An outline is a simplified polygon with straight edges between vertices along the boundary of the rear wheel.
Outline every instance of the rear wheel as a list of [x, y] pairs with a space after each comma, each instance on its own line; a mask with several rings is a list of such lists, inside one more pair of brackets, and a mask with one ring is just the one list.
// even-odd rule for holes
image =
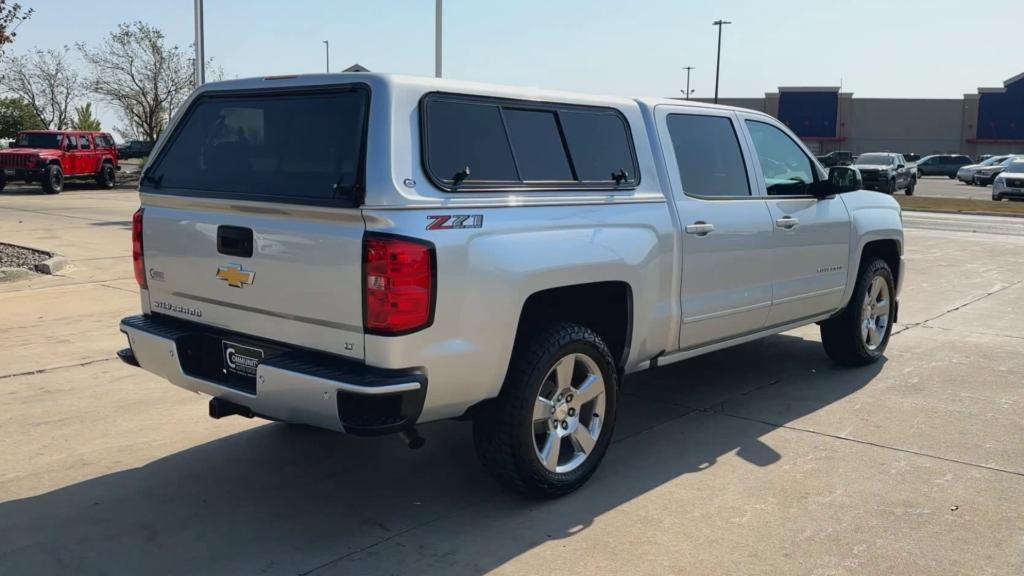
[[607, 347], [595, 332], [578, 324], [561, 323], [550, 327], [515, 352], [501, 394], [474, 418], [474, 440], [478, 456], [492, 475], [505, 487], [532, 497], [549, 498], [566, 494], [582, 486], [596, 470], [610, 443], [616, 417], [618, 373]]
[[894, 302], [895, 286], [891, 270], [885, 260], [873, 259], [864, 263], [852, 296], [843, 312], [821, 324], [820, 331], [825, 352], [836, 363], [847, 366], [860, 366], [875, 362], [882, 356], [889, 340], [895, 308]]
[[957, 177], [954, 175], [949, 175], [948, 178], [950, 179], [954, 179]]
[[55, 164], [51, 164], [46, 167], [41, 178], [41, 185], [44, 192], [48, 194], [58, 194], [63, 190], [64, 180], [64, 176], [61, 167]]
[[97, 185], [104, 189], [114, 189], [116, 182], [116, 172], [112, 164], [106, 162], [101, 168], [99, 173], [97, 174], [96, 179]]

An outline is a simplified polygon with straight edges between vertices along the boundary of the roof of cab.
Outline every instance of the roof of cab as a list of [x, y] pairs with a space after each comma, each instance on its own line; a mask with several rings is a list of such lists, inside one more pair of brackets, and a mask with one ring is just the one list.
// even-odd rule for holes
[[302, 74], [260, 77], [207, 83], [200, 88], [200, 92], [231, 90], [255, 90], [276, 87], [309, 87], [356, 82], [364, 83], [373, 88], [386, 88], [392, 91], [409, 91], [422, 94], [437, 91], [525, 100], [610, 106], [634, 106], [638, 104], [651, 107], [662, 105], [682, 106], [707, 109], [736, 110], [767, 116], [763, 112], [735, 107], [688, 100], [650, 97], [632, 98], [554, 90], [532, 87], [506, 85], [418, 76], [363, 72], [354, 73]]

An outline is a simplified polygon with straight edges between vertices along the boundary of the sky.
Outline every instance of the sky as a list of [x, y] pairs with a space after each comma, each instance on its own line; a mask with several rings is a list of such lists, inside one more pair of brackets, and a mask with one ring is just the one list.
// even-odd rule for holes
[[[1003, 24], [1024, 22], [1024, 0], [931, 1], [723, 0], [697, 2], [684, 0], [444, 0], [444, 75], [451, 78], [626, 96], [677, 96], [685, 86], [684, 66], [694, 66], [690, 84], [696, 98], [713, 96], [717, 30], [711, 23], [718, 18], [733, 21], [723, 32], [720, 97], [757, 97], [783, 86], [839, 86], [858, 97], [959, 98], [981, 87], [996, 87], [1024, 70], [1024, 58], [1011, 44], [1020, 35]], [[433, 75], [434, 0], [205, 0], [206, 52], [229, 78], [324, 71], [324, 40], [329, 40], [332, 72], [357, 62], [376, 72]], [[193, 0], [19, 0], [37, 12], [19, 28], [16, 42], [6, 53], [19, 54], [29, 49], [98, 42], [120, 22], [142, 20], [161, 29], [172, 43], [188, 48], [193, 41]], [[99, 116], [107, 130], [117, 122], [114, 111], [101, 106]]]

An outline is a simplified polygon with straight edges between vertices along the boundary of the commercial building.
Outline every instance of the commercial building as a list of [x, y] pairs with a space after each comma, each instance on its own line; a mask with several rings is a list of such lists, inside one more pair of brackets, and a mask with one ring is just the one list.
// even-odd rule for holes
[[982, 88], [959, 99], [918, 99], [854, 98], [853, 92], [842, 92], [839, 87], [779, 87], [778, 92], [766, 93], [763, 98], [720, 98], [719, 103], [749, 108], [765, 112], [781, 120], [815, 152], [820, 154], [835, 150], [849, 150], [855, 153], [882, 151], [924, 154], [947, 152], [971, 155], [1024, 152], [1024, 72], [1004, 82], [1002, 88]]

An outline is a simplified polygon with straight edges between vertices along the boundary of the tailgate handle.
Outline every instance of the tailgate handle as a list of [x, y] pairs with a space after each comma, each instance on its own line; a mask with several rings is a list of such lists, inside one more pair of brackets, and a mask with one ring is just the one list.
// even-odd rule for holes
[[220, 254], [235, 256], [250, 258], [253, 253], [253, 232], [250, 228], [222, 225], [217, 228], [217, 249]]

